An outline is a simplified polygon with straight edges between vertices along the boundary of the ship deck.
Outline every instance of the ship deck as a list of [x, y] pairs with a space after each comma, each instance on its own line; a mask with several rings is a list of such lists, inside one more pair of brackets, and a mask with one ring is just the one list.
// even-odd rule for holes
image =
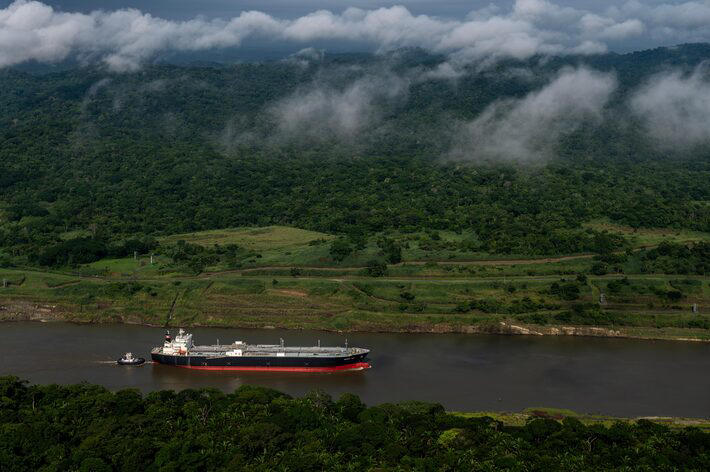
[[[369, 353], [369, 350], [361, 348], [317, 347], [283, 347], [279, 345], [212, 345], [208, 346], [193, 346], [186, 355], [193, 356], [218, 357], [227, 356], [226, 352], [241, 348], [241, 356], [234, 357], [282, 357], [325, 358], [354, 356]], [[150, 352], [158, 354], [162, 354], [162, 347], [156, 347]]]

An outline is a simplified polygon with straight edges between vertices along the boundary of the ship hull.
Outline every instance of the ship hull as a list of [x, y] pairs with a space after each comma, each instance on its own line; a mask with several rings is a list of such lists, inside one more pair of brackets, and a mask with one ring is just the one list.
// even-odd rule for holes
[[366, 359], [367, 354], [360, 354], [343, 357], [306, 358], [302, 357], [252, 356], [203, 356], [181, 355], [169, 355], [157, 353], [151, 353], [152, 359], [154, 363], [190, 369], [211, 371], [294, 372], [331, 372], [368, 369], [370, 366]]

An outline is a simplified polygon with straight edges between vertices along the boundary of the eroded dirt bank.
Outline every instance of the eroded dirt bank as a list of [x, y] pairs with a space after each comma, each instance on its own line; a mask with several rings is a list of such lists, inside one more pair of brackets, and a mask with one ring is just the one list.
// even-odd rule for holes
[[[702, 342], [710, 342], [710, 339], [702, 339], [691, 334], [685, 335], [670, 334], [660, 331], [647, 330], [642, 334], [633, 332], [622, 327], [616, 328], [588, 326], [567, 326], [563, 325], [549, 326], [522, 324], [509, 321], [469, 325], [447, 324], [409, 324], [402, 326], [388, 326], [380, 324], [358, 324], [347, 330], [337, 330], [327, 326], [311, 325], [297, 328], [319, 329], [325, 331], [392, 332], [427, 333], [452, 333], [535, 336], [573, 336], [667, 340]], [[38, 321], [42, 322], [65, 321], [80, 323], [113, 323], [142, 324], [148, 326], [157, 326], [135, 315], [113, 315], [109, 317], [80, 312], [76, 306], [22, 301], [0, 301], [0, 321]], [[235, 319], [233, 324], [225, 325], [215, 325], [196, 322], [191, 323], [192, 326], [235, 328], [293, 328], [295, 326], [274, 324], [273, 319], [267, 324], [260, 325]]]

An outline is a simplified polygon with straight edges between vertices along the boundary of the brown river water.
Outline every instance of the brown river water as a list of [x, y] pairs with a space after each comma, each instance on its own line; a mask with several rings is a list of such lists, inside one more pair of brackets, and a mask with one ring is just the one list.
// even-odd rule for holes
[[349, 345], [370, 348], [372, 368], [367, 371], [327, 373], [204, 372], [146, 363], [139, 367], [116, 366], [113, 361], [126, 351], [148, 358], [150, 349], [162, 342], [163, 329], [130, 325], [78, 325], [67, 323], [0, 322], [0, 375], [15, 375], [35, 383], [75, 383], [85, 381], [103, 385], [110, 389], [137, 388], [143, 391], [211, 387], [229, 392], [245, 384], [263, 385], [294, 395], [301, 395], [313, 389], [322, 389], [337, 398], [343, 392], [356, 393], [368, 404], [414, 400], [437, 402], [453, 411], [518, 411], [528, 407], [550, 407], [567, 408], [584, 413], [599, 413], [622, 416], [661, 416], [710, 417], [710, 343], [699, 343], [598, 338], [509, 336], [449, 334], [334, 333], [305, 331], [198, 328], [192, 330], [197, 344], [229, 343], [235, 341], [277, 344], [282, 337], [288, 345], [343, 345], [347, 336]]

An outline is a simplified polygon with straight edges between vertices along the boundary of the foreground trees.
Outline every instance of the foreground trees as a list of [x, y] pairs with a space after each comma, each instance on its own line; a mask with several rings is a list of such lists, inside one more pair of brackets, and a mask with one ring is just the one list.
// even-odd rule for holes
[[525, 470], [595, 470], [615, 468], [626, 470], [707, 470], [710, 466], [710, 433], [691, 428], [675, 430], [642, 420], [634, 424], [586, 425], [570, 417], [561, 421], [544, 418], [533, 419], [523, 426], [506, 426], [489, 418], [466, 418], [446, 413], [440, 405], [413, 402], [366, 407], [355, 395], [345, 394], [335, 401], [323, 393], [312, 393], [302, 398], [293, 398], [270, 389], [243, 386], [229, 395], [212, 389], [154, 392], [144, 396], [133, 390], [110, 392], [102, 387], [84, 384], [67, 386], [30, 386], [14, 377], [0, 378], [0, 471], [39, 470], [349, 470]]

